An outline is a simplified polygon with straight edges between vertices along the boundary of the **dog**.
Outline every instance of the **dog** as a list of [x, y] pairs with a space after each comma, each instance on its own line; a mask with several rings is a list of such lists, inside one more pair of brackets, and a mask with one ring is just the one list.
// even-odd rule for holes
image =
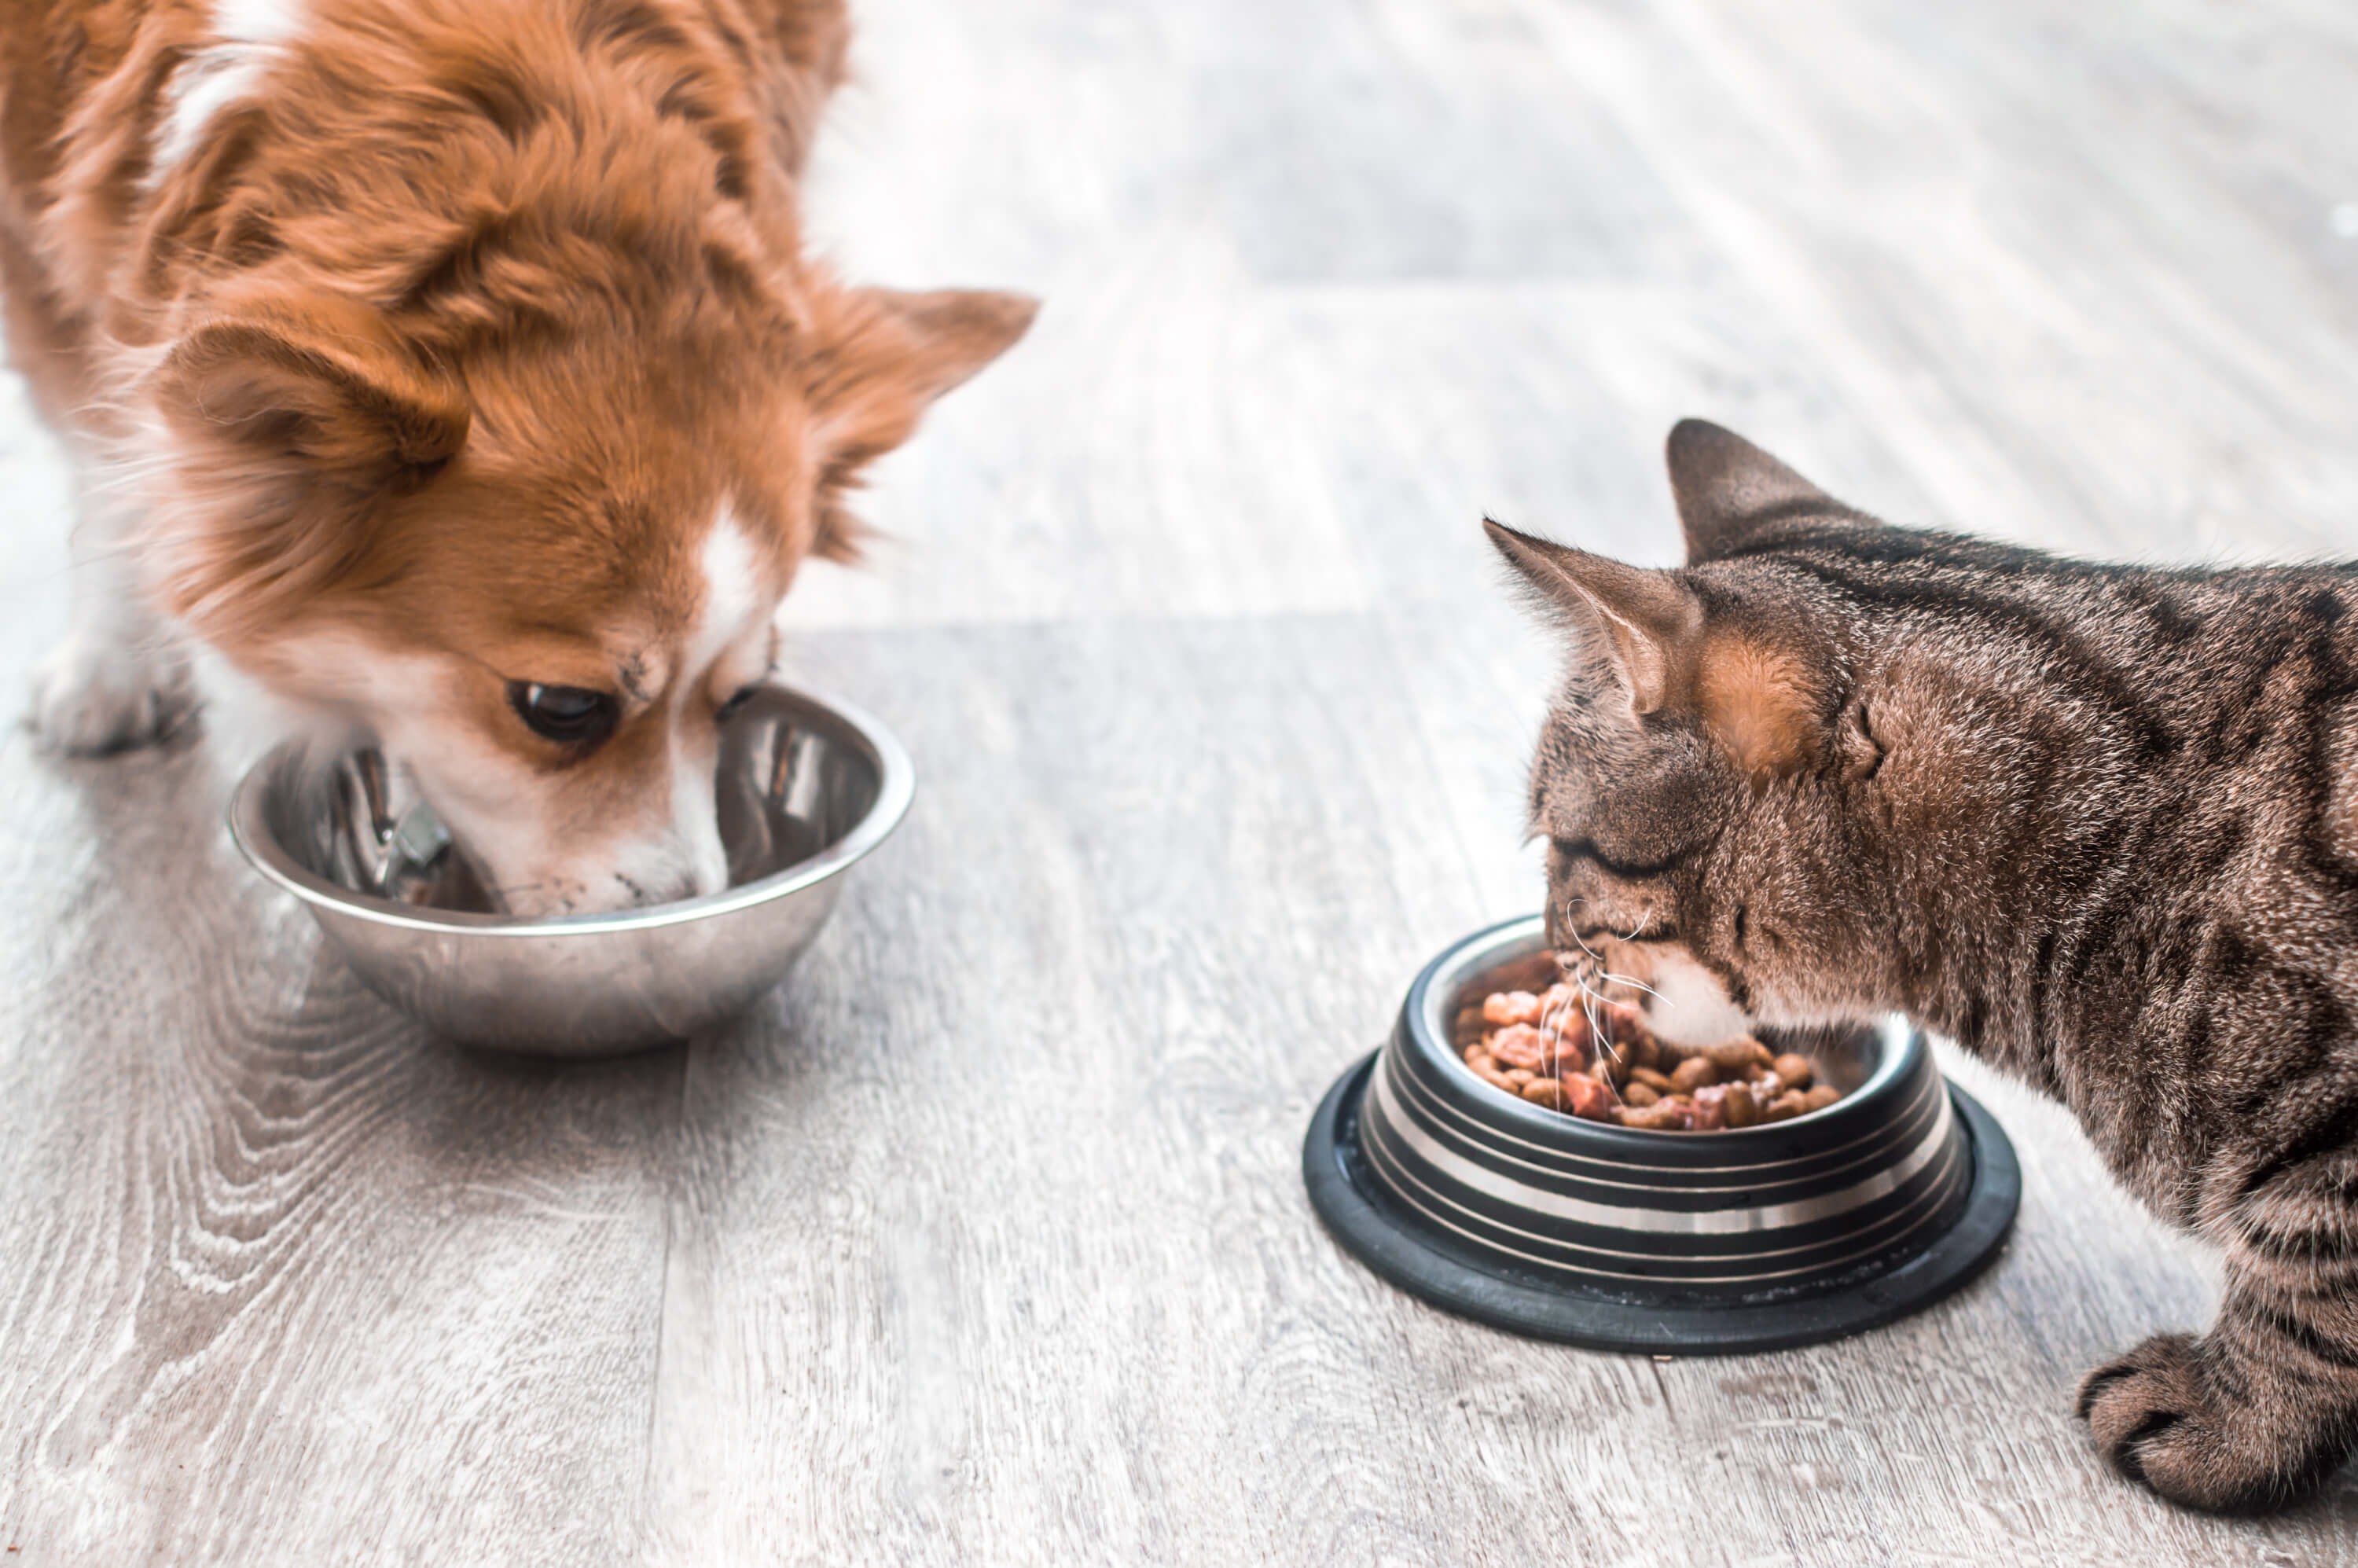
[[267, 697], [273, 731], [332, 745], [373, 741], [444, 821], [500, 908], [522, 917], [644, 906], [726, 884], [712, 787], [720, 721], [773, 665], [775, 610], [806, 557], [853, 558], [861, 530], [846, 505], [867, 464], [910, 437], [925, 407], [1016, 342], [1036, 305], [1012, 294], [849, 287], [803, 252], [796, 189], [821, 107], [844, 79], [849, 25], [841, 0], [0, 0], [0, 270], [12, 355], [78, 470], [70, 633], [37, 676], [29, 721], [47, 745], [101, 754], [157, 740], [223, 679]]

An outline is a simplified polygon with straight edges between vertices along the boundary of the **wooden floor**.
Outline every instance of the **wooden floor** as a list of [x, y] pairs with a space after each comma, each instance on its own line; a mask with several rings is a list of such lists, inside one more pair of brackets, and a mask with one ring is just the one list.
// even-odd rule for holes
[[[2334, 0], [1926, 5], [1912, 0], [995, 0], [863, 5], [862, 82], [839, 105], [813, 197], [820, 238], [863, 277], [1026, 287], [1049, 301], [1033, 336], [883, 469], [871, 510], [896, 537], [866, 575], [817, 570], [790, 606], [792, 669], [884, 715], [919, 761], [920, 801], [791, 984], [744, 1027], [683, 1050], [583, 1069], [461, 1055], [387, 1013], [233, 858], [188, 753], [61, 766], [9, 735], [0, 771], [0, 1540], [8, 1563], [1579, 1564], [2358, 1563], [2358, 1478], [2288, 1518], [2226, 1523], [2173, 1512], [2103, 1472], [2068, 1407], [2080, 1371], [2151, 1332], [2207, 1320], [2216, 1271], [2117, 1195], [2065, 1115], [1960, 1063], [2024, 1156], [2020, 1229], [1994, 1272], [1947, 1306], [1843, 1346], [1732, 1361], [1626, 1359], [1520, 1343], [1408, 1303], [1337, 1251], [1305, 1205], [1298, 1141], [1321, 1091], [1382, 1033], [1414, 968], [1453, 936], [1538, 902], [1516, 806], [1551, 654], [1509, 607], [1475, 523], [1482, 512], [1652, 562], [1676, 553], [1659, 442], [1682, 414], [1726, 422], [1885, 514], [2090, 552], [2179, 558], [2358, 551], [2358, 12]], [[10, 383], [0, 396], [0, 664], [27, 663], [61, 624], [64, 477]]]

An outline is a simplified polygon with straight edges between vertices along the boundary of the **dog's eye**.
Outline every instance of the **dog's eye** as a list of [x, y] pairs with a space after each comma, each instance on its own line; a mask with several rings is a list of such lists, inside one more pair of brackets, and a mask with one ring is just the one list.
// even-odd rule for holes
[[614, 697], [594, 689], [511, 681], [508, 690], [510, 703], [529, 729], [546, 739], [567, 744], [586, 744], [603, 740], [613, 730], [619, 711]]
[[759, 689], [758, 685], [750, 685], [738, 690], [719, 706], [716, 711], [716, 721], [726, 723], [744, 708]]

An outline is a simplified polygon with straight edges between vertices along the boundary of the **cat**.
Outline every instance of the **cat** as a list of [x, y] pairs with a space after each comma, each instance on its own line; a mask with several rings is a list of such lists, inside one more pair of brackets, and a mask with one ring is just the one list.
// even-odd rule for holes
[[1802, 1026], [1899, 1011], [2069, 1106], [2117, 1179], [2156, 1213], [2224, 1247], [2225, 1297], [2206, 1334], [2160, 1334], [2083, 1378], [2075, 1407], [2113, 1466], [2178, 1504], [2232, 1512], [2277, 1506], [2316, 1487], [2358, 1443], [2358, 565], [2173, 569], [2091, 564], [1959, 535], [1891, 526], [1834, 500], [1770, 456], [1718, 427], [1689, 419], [1670, 433], [1667, 460], [1688, 553], [1683, 569], [1644, 569], [1485, 524], [1527, 591], [1570, 635], [1569, 670], [1544, 723], [1531, 782], [1531, 823], [1547, 840], [1549, 937], [1650, 983], [1650, 1024], [1666, 1037], [1700, 1043], [1751, 1022]]

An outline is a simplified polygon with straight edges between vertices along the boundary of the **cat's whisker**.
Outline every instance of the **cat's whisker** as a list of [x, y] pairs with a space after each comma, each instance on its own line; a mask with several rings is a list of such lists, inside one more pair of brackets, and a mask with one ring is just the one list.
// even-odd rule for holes
[[[1633, 977], [1618, 974], [1608, 969], [1603, 957], [1591, 948], [1573, 923], [1572, 916], [1578, 904], [1586, 901], [1573, 901], [1564, 906], [1563, 928], [1595, 967], [1600, 979], [1607, 982], [1625, 985], [1659, 999], [1661, 993]], [[1640, 920], [1638, 926], [1623, 941], [1632, 941], [1651, 923], [1652, 912], [1649, 911]]]
[[[1559, 965], [1575, 994], [1588, 1025], [1596, 1061], [1609, 1065], [1606, 1070], [1595, 1076], [1615, 1103], [1627, 1103], [1614, 1080], [1609, 1067], [1621, 1065], [1626, 1051], [1612, 1041], [1601, 1010], [1615, 1004], [1591, 983], [1591, 976], [1608, 983], [1627, 983], [1650, 992], [1651, 989], [1606, 969], [1601, 958], [1573, 931], [1574, 940], [1581, 946], [1586, 960], [1566, 962], [1559, 953]], [[1572, 930], [1567, 905], [1565, 929]], [[1560, 1043], [1560, 1035], [1551, 1029], [1552, 1038]]]
[[1592, 1041], [1602, 1040], [1604, 1033], [1603, 1023], [1598, 1011], [1598, 1006], [1602, 1000], [1596, 993], [1584, 983], [1580, 987], [1584, 1014], [1589, 1026]]
[[1586, 942], [1571, 922], [1568, 911], [1565, 927], [1567, 933], [1589, 958], [1601, 965], [1604, 961]]
[[1568, 999], [1559, 999], [1556, 1003], [1542, 1014], [1541, 1026], [1549, 1053], [1548, 1061], [1552, 1076], [1560, 1076], [1563, 1055], [1562, 1026], [1569, 1007]]

